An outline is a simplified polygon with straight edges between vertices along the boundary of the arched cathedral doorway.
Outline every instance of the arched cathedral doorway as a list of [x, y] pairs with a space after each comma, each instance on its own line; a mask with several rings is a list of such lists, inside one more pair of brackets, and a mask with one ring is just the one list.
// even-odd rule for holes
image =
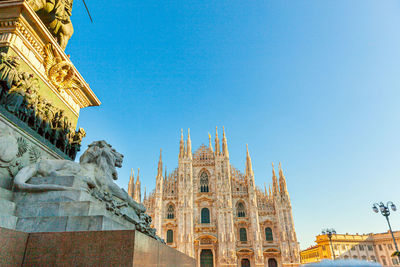
[[277, 266], [277, 262], [274, 258], [270, 258], [268, 261], [268, 267], [277, 267], [278, 265]]
[[201, 251], [200, 258], [200, 267], [213, 267], [213, 254], [211, 250], [209, 249], [204, 249]]
[[250, 267], [250, 263], [249, 259], [242, 259], [241, 262], [241, 267]]

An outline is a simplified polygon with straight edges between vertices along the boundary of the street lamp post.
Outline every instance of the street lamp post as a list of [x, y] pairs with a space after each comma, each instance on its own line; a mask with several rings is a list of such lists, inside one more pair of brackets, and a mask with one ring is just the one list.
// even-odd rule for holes
[[397, 256], [400, 262], [400, 253], [391, 227], [389, 219], [390, 212], [389, 205], [392, 210], [392, 211], [396, 211], [397, 209], [394, 203], [390, 201], [388, 201], [385, 207], [383, 202], [378, 203], [374, 203], [372, 208], [375, 213], [379, 213], [379, 210], [386, 219], [389, 227], [390, 232], [392, 236], [396, 251], [394, 254], [397, 255]]
[[336, 231], [333, 229], [324, 229], [322, 232], [323, 235], [327, 234], [326, 235], [328, 236], [330, 243], [330, 245], [334, 261], [336, 259], [335, 254], [333, 249], [332, 240], [332, 235], [335, 234], [336, 236]]

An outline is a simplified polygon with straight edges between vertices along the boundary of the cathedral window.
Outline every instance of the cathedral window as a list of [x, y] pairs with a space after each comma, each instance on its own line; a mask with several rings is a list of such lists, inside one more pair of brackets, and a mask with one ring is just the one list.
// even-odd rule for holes
[[241, 202], [239, 202], [237, 206], [237, 217], [245, 217], [246, 213], [245, 215], [245, 208], [243, 203]]
[[169, 205], [167, 211], [167, 219], [174, 219], [174, 209], [173, 205]]
[[167, 232], [167, 243], [173, 243], [173, 230], [169, 229]]
[[203, 208], [201, 211], [201, 223], [210, 223], [210, 213], [208, 208]]
[[266, 241], [273, 241], [273, 236], [272, 229], [270, 227], [266, 227], [268, 228], [265, 228], [265, 235]]
[[240, 228], [239, 232], [240, 236], [238, 237], [240, 237], [240, 241], [243, 242], [247, 242], [247, 233], [246, 228]]
[[208, 176], [206, 172], [202, 172], [200, 176], [200, 192], [209, 192], [209, 180]]

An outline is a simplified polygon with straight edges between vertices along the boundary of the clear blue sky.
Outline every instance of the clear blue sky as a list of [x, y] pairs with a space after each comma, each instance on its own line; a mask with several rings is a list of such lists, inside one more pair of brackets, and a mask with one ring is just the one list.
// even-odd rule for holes
[[[79, 125], [86, 129], [87, 135], [82, 148], [94, 140], [105, 139], [125, 155], [124, 166], [120, 171], [119, 186], [127, 188], [130, 168], [141, 168], [142, 185], [149, 190], [154, 189], [159, 149], [163, 147], [163, 160], [170, 171], [177, 166], [178, 147], [181, 128], [191, 128], [193, 148], [208, 142], [207, 132], [214, 134], [214, 126], [226, 127], [231, 164], [244, 171], [245, 159], [245, 143], [249, 144], [257, 185], [271, 182], [271, 162], [282, 162], [292, 202], [296, 231], [302, 248], [309, 246], [323, 227], [332, 227], [341, 233], [386, 232], [387, 226], [383, 217], [372, 212], [371, 205], [374, 201], [391, 200], [400, 205], [400, 109], [400, 1], [382, 1], [325, 1], [321, 0], [297, 1], [272, 0], [268, 1], [119, 1], [100, 1], [86, 0], [94, 19], [94, 24], [90, 23], [80, 0], [75, 0], [73, 14], [75, 32], [66, 50], [77, 67], [102, 102], [101, 106], [81, 110]], [[400, 210], [391, 215], [393, 227], [400, 230]]]

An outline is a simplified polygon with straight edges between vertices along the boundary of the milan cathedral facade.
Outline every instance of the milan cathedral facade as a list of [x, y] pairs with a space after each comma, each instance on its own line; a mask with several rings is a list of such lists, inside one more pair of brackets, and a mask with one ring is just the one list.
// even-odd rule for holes
[[186, 142], [182, 134], [180, 139], [178, 166], [172, 173], [164, 174], [161, 153], [159, 158], [155, 189], [148, 197], [144, 196], [143, 202], [153, 220], [153, 225], [157, 230], [157, 234], [166, 240], [167, 244], [196, 259], [198, 267], [218, 266], [243, 267], [252, 266], [296, 266], [300, 265], [299, 249], [292, 214], [291, 204], [283, 171], [279, 165], [279, 180], [272, 168], [272, 188], [262, 190], [256, 186], [250, 155], [247, 148], [245, 175], [230, 164], [227, 140], [224, 132], [220, 143], [217, 131], [213, 147], [209, 134], [209, 146], [202, 145], [192, 154], [190, 131]]

